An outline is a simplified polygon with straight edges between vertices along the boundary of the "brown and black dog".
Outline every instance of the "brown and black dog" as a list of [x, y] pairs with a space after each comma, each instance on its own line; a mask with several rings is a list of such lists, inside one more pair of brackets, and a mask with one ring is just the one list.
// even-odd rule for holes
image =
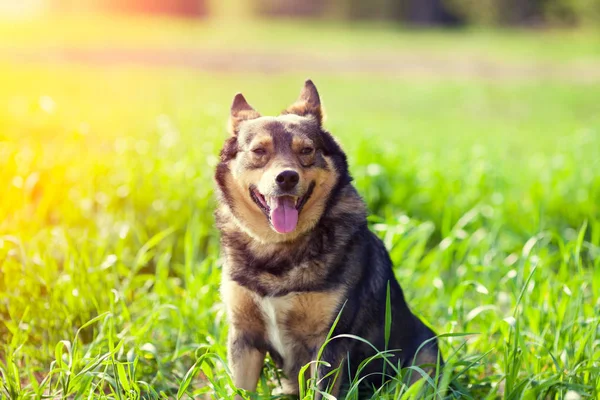
[[[255, 391], [267, 352], [288, 378], [284, 383], [283, 393], [298, 394], [298, 374], [303, 366], [315, 360], [339, 313], [333, 336], [346, 334], [364, 338], [379, 350], [394, 349], [390, 361], [400, 367], [416, 364], [435, 364], [439, 357], [435, 334], [409, 310], [400, 287], [393, 273], [391, 260], [381, 240], [368, 229], [365, 204], [351, 183], [346, 157], [338, 144], [322, 125], [322, 110], [317, 88], [307, 79], [298, 100], [277, 117], [263, 117], [249, 105], [240, 93], [235, 96], [231, 109], [229, 128], [231, 135], [225, 142], [216, 171], [219, 205], [215, 215], [221, 238], [224, 261], [222, 292], [229, 319], [228, 358], [236, 387], [251, 391]], [[329, 341], [321, 355], [322, 364], [313, 363], [311, 371], [320, 388], [338, 396], [342, 382], [354, 378], [360, 363], [376, 353], [370, 345], [347, 336]], [[384, 343], [388, 285], [391, 299], [391, 329], [388, 344]], [[380, 373], [385, 369], [380, 359], [369, 363], [360, 375]], [[342, 365], [343, 372], [335, 382], [330, 371]], [[373, 382], [383, 383], [380, 374]]]

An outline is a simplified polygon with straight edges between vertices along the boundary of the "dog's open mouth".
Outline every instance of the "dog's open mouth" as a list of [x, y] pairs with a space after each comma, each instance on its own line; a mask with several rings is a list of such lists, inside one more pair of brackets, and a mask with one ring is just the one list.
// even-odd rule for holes
[[299, 215], [304, 205], [311, 195], [314, 188], [314, 181], [305, 194], [300, 197], [288, 195], [278, 196], [265, 196], [259, 192], [256, 187], [250, 187], [250, 195], [253, 200], [265, 214], [273, 227], [279, 233], [289, 233], [295, 230], [298, 223]]

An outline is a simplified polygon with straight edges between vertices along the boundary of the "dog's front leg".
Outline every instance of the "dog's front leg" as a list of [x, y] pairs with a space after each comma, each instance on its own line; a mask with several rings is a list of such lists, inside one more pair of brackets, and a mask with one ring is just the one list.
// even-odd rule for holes
[[223, 299], [227, 306], [230, 325], [228, 337], [228, 361], [236, 387], [249, 391], [255, 391], [263, 365], [265, 356], [264, 335], [264, 323], [262, 315], [254, 300], [252, 293], [232, 280], [224, 279], [221, 290]]
[[[228, 341], [228, 361], [233, 375], [235, 387], [252, 392], [256, 390], [257, 385], [263, 365], [265, 356], [265, 352], [255, 348], [244, 334], [232, 328], [229, 334]], [[236, 399], [241, 399], [241, 396], [236, 396]]]

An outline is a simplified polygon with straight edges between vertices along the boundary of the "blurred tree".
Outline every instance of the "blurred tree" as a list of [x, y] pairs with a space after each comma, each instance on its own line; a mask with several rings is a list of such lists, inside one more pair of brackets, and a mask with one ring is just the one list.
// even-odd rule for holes
[[346, 3], [347, 4], [346, 9], [347, 17], [354, 20], [363, 19], [394, 20], [399, 20], [403, 19], [405, 4], [405, 0], [374, 0], [369, 2], [361, 0], [347, 0]]
[[325, 16], [339, 19], [364, 20], [383, 20], [404, 21], [412, 24], [425, 25], [434, 25], [438, 24], [445, 25], [454, 24], [461, 22], [453, 10], [447, 7], [444, 0], [332, 0], [328, 1], [318, 0], [257, 0], [259, 4], [258, 11], [266, 15], [293, 16], [306, 17]]
[[454, 25], [464, 23], [479, 25], [523, 25], [560, 24], [574, 25], [591, 24], [600, 25], [600, 0], [253, 0], [258, 13], [273, 16], [328, 17], [336, 19], [345, 19], [356, 20], [360, 19], [401, 21], [415, 25]]
[[429, 0], [425, 1], [417, 0], [406, 1], [407, 3], [405, 15], [405, 20], [415, 24], [424, 25], [431, 25], [435, 24], [446, 25], [455, 25], [461, 23], [461, 19], [457, 13], [453, 9], [448, 6], [444, 0]]
[[550, 22], [556, 24], [579, 25], [592, 25], [600, 28], [600, 0], [544, 0], [543, 5], [544, 17]]
[[251, 18], [254, 15], [260, 13], [256, 8], [260, 5], [255, 1], [224, 0], [208, 0], [207, 8], [210, 10], [210, 16], [225, 21], [233, 22]]
[[600, 0], [445, 0], [449, 8], [461, 16], [469, 23], [479, 25], [537, 25], [541, 24], [576, 25], [593, 24], [597, 26], [600, 22]]
[[327, 2], [320, 0], [261, 0], [259, 3], [258, 11], [263, 14], [267, 15], [282, 16], [316, 17], [324, 14], [324, 12], [327, 6]]
[[206, 0], [89, 0], [85, 1], [77, 0], [51, 0], [52, 8], [61, 11], [71, 12], [92, 11], [122, 12], [129, 13], [140, 13], [163, 14], [192, 17], [202, 16], [207, 14]]
[[400, 21], [412, 25], [455, 25], [465, 23], [477, 25], [538, 25], [543, 24], [566, 25], [591, 25], [600, 26], [600, 0], [249, 0], [243, 1], [233, 0], [50, 0], [51, 8], [67, 11], [115, 11], [135, 13], [154, 13], [193, 17], [207, 15], [209, 7], [217, 16], [244, 18], [253, 15], [301, 17], [323, 17], [345, 20], [379, 20]]

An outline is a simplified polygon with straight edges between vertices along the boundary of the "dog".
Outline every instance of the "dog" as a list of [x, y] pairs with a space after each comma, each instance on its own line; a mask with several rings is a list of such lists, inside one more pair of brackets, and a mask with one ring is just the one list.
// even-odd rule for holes
[[[230, 109], [229, 128], [230, 137], [225, 141], [215, 173], [218, 201], [215, 220], [220, 231], [223, 265], [221, 293], [228, 315], [228, 361], [236, 387], [251, 392], [255, 391], [267, 352], [286, 377], [282, 383], [282, 394], [299, 394], [298, 376], [305, 364], [312, 363], [305, 370], [317, 383], [317, 399], [323, 391], [339, 397], [342, 389], [357, 373], [361, 362], [376, 353], [372, 346], [379, 350], [389, 349], [387, 360], [377, 358], [359, 371], [372, 384], [382, 384], [382, 372], [387, 364], [401, 367], [440, 363], [437, 340], [433, 331], [411, 312], [405, 301], [402, 290], [392, 271], [392, 263], [382, 241], [368, 229], [366, 206], [351, 182], [346, 155], [331, 134], [323, 128], [323, 113], [317, 87], [307, 79], [297, 101], [278, 116], [262, 116], [250, 106], [241, 93], [236, 94]], [[358, 340], [354, 336], [362, 338], [371, 344]]]

